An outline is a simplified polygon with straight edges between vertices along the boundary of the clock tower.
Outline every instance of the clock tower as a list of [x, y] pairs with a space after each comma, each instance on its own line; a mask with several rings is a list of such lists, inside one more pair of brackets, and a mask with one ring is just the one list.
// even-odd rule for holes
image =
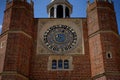
[[91, 76], [90, 70], [91, 72], [90, 57], [88, 43], [87, 23], [87, 19], [85, 18], [71, 18], [72, 8], [73, 6], [67, 1], [69, 0], [52, 0], [48, 6], [47, 7], [47, 11], [49, 15], [49, 18], [42, 19], [38, 18], [36, 24], [37, 29], [36, 44], [36, 54], [34, 54], [32, 61], [33, 61], [31, 65], [33, 67], [31, 73], [31, 77], [32, 75], [33, 79], [40, 80], [52, 79], [53, 80], [80, 80], [78, 79], [88, 80], [92, 77]]
[[67, 0], [51, 0], [47, 7], [47, 12], [49, 16], [48, 18], [34, 18], [34, 11], [33, 7], [34, 5], [33, 1], [21, 0], [7, 0], [6, 4], [6, 8], [4, 14], [2, 33], [0, 36], [0, 80], [120, 80], [120, 62], [119, 64], [120, 58], [120, 38], [118, 32], [116, 18], [114, 9], [114, 5], [112, 0], [94, 0], [92, 3], [88, 0], [87, 11], [87, 17], [81, 18], [72, 18], [71, 16], [73, 9], [72, 4]]

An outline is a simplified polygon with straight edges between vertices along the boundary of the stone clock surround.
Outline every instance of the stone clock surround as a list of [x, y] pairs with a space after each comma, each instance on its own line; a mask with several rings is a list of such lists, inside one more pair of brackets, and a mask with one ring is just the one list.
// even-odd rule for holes
[[[65, 54], [84, 54], [84, 44], [83, 40], [84, 42], [83, 37], [83, 31], [82, 26], [83, 28], [82, 23], [82, 19], [38, 19], [38, 25], [37, 40], [37, 54], [57, 54], [55, 52], [49, 49], [48, 48], [44, 43], [43, 38], [44, 40], [44, 34], [47, 30], [48, 29], [53, 26], [56, 25], [65, 25], [70, 27], [76, 32], [77, 36], [77, 42], [75, 46], [76, 47], [64, 53]], [[82, 46], [77, 46], [80, 45]]]
[[48, 29], [47, 30], [44, 34], [44, 39], [43, 40], [45, 45], [51, 50], [56, 53], [62, 54], [65, 53], [73, 48], [76, 48], [73, 46], [76, 46], [77, 41], [77, 37], [76, 33], [71, 27], [64, 25], [55, 25], [53, 26]]

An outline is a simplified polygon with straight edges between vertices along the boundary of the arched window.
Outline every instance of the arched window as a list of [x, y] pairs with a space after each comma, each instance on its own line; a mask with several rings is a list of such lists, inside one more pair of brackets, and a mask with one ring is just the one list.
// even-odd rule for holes
[[69, 69], [69, 61], [68, 60], [64, 60], [64, 69]]
[[63, 61], [62, 60], [58, 60], [58, 68], [61, 69], [63, 68]]
[[52, 69], [57, 69], [57, 61], [56, 60], [52, 60]]
[[53, 6], [50, 10], [50, 17], [54, 17], [54, 8]]
[[58, 5], [57, 8], [57, 18], [63, 18], [63, 6], [62, 5]]
[[70, 16], [69, 9], [67, 6], [65, 10], [66, 11], [65, 14], [68, 19]]

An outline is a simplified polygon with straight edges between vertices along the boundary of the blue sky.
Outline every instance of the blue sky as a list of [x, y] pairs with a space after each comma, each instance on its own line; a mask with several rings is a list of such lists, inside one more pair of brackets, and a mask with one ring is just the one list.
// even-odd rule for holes
[[[69, 0], [69, 1], [73, 6], [73, 12], [71, 16], [72, 17], [86, 17], [86, 10], [87, 4], [87, 0]], [[34, 2], [34, 14], [35, 18], [47, 18], [48, 16], [47, 12], [46, 7], [50, 2], [52, 0], [33, 0]], [[120, 31], [120, 0], [113, 0], [114, 2], [115, 8], [117, 19], [118, 26], [119, 28], [119, 33]], [[3, 22], [3, 12], [4, 14], [6, 0], [0, 0], [0, 29]], [[90, 0], [92, 1], [94, 0]]]

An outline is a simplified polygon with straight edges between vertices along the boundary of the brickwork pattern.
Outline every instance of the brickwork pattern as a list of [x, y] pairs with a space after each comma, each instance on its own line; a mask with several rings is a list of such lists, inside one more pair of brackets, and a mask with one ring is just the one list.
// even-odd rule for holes
[[[120, 36], [118, 36], [118, 32], [115, 13], [114, 10], [113, 4], [106, 1], [105, 3], [104, 1], [96, 2], [99, 0], [96, 0], [92, 3], [88, 4], [87, 13], [87, 18], [75, 18], [56, 19], [52, 18], [48, 19], [38, 19], [33, 17], [33, 5], [29, 4], [30, 3], [25, 2], [26, 0], [22, 1], [15, 1], [8, 3], [7, 2], [6, 9], [4, 15], [2, 33], [0, 36], [0, 80], [120, 80], [120, 62], [119, 64], [120, 58]], [[61, 24], [68, 25], [71, 27], [77, 32], [78, 38], [78, 43], [77, 47], [66, 54], [55, 54], [47, 49], [42, 42], [43, 34], [45, 30], [54, 25], [58, 25]], [[56, 59], [57, 57], [62, 59], [71, 58], [71, 62], [72, 69], [64, 70], [52, 70], [48, 68], [52, 66], [49, 66], [49, 61], [51, 57]], [[110, 59], [108, 53], [110, 53], [111, 55]]]
[[[119, 54], [119, 49], [117, 47], [119, 43], [120, 40], [119, 39], [117, 27], [116, 18], [113, 5], [112, 3], [101, 1], [95, 1], [94, 3], [90, 4], [89, 5], [87, 10], [88, 12], [88, 24], [89, 40], [90, 53], [91, 61], [91, 72], [93, 77], [97, 77], [94, 79], [99, 80], [105, 80], [109, 79], [110, 80], [114, 79], [119, 80], [120, 78], [115, 76], [120, 76], [119, 73], [120, 73], [118, 60], [120, 59]], [[108, 58], [108, 57], [107, 53], [111, 53], [112, 58]], [[106, 79], [105, 77], [101, 78], [103, 77], [101, 76], [105, 76], [106, 73]], [[111, 76], [113, 77], [110, 77]]]

